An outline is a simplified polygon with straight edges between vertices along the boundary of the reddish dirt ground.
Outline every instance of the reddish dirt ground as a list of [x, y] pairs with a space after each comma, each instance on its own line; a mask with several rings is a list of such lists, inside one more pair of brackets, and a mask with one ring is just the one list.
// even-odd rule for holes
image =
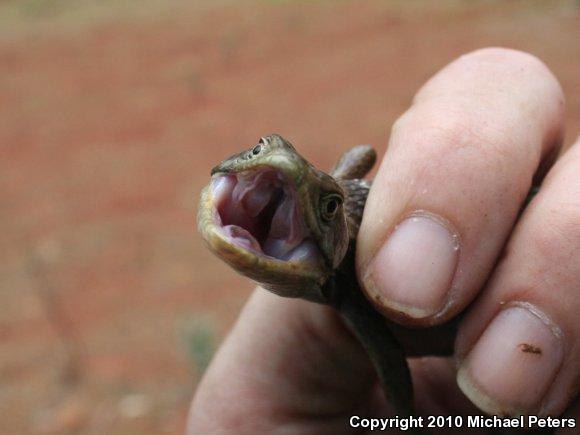
[[574, 2], [441, 2], [435, 9], [432, 2], [278, 2], [270, 1], [163, 2], [159, 0], [115, 2], [29, 1], [0, 1], [0, 287], [0, 433], [112, 433], [133, 434], [182, 433], [189, 402], [211, 344], [223, 337], [253, 286], [208, 254], [196, 233], [194, 221], [198, 195], [214, 163], [267, 132], [279, 132], [293, 140], [315, 164], [328, 168], [340, 151], [355, 143], [372, 143], [384, 150], [391, 123], [405, 110], [418, 86], [452, 58], [480, 46], [501, 45], [527, 50], [543, 58], [559, 78], [567, 96], [568, 143], [580, 131], [580, 7]]

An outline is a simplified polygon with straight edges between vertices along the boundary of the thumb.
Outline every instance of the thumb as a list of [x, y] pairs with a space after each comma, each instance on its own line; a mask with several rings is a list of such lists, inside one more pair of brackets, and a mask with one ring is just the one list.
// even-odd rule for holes
[[285, 299], [258, 288], [254, 293], [243, 310], [236, 324], [211, 363], [196, 392], [189, 417], [189, 433], [265, 433], [283, 426], [308, 433], [319, 431], [338, 434], [350, 430], [345, 417], [361, 410], [370, 402], [376, 379], [373, 369], [364, 350], [347, 329], [337, 313], [331, 308], [296, 299]]

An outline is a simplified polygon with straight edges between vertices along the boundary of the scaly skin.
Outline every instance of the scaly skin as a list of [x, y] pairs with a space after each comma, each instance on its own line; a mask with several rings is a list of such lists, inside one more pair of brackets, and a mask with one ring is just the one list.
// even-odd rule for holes
[[[212, 251], [236, 270], [256, 281], [262, 286], [282, 296], [297, 297], [332, 306], [337, 309], [365, 348], [375, 367], [387, 398], [401, 415], [409, 415], [412, 411], [412, 384], [403, 349], [393, 336], [385, 319], [374, 310], [363, 294], [357, 281], [354, 263], [356, 239], [370, 184], [362, 178], [370, 171], [376, 160], [375, 151], [369, 146], [357, 146], [345, 153], [329, 175], [318, 170], [300, 156], [291, 144], [278, 135], [271, 135], [261, 139], [257, 145], [227, 159], [212, 170], [212, 182], [203, 190], [198, 216], [198, 228]], [[234, 243], [222, 228], [216, 186], [227, 177], [242, 176], [269, 168], [279, 174], [285, 186], [290, 186], [295, 195], [298, 212], [318, 250], [321, 260], [316, 262], [280, 260]]]

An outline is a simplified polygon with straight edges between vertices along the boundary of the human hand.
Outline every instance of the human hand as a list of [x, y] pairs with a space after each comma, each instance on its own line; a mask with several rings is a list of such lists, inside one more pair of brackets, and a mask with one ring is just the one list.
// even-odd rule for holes
[[[454, 359], [428, 357], [411, 361], [418, 413], [446, 415], [475, 414], [478, 408], [488, 413], [510, 415], [521, 413], [559, 415], [575, 399], [580, 385], [580, 317], [575, 315], [580, 307], [580, 265], [575, 256], [580, 248], [580, 143], [573, 147], [550, 169], [559, 149], [563, 126], [563, 94], [555, 78], [541, 62], [528, 54], [504, 49], [484, 49], [459, 58], [432, 78], [416, 95], [412, 107], [395, 123], [388, 148], [369, 195], [358, 239], [357, 264], [359, 279], [369, 299], [389, 318], [410, 327], [430, 327], [443, 323], [466, 311], [459, 324]], [[196, 393], [190, 418], [190, 433], [352, 433], [348, 420], [351, 415], [381, 416], [388, 410], [365, 352], [332, 309], [299, 300], [288, 300], [258, 289], [245, 307], [237, 323], [210, 366]], [[540, 192], [520, 217], [519, 213], [533, 180], [536, 184], [548, 173]], [[429, 330], [417, 330], [415, 344], [424, 342]]]

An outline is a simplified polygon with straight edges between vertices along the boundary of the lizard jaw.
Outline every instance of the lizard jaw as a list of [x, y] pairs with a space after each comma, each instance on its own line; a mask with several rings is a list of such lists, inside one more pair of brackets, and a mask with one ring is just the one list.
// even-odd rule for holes
[[223, 173], [215, 174], [210, 187], [214, 210], [213, 217], [215, 227], [225, 241], [234, 247], [258, 257], [278, 262], [314, 268], [320, 267], [322, 257], [301, 214], [297, 191], [293, 183], [284, 176], [282, 172], [271, 167], [262, 167], [235, 173]]

